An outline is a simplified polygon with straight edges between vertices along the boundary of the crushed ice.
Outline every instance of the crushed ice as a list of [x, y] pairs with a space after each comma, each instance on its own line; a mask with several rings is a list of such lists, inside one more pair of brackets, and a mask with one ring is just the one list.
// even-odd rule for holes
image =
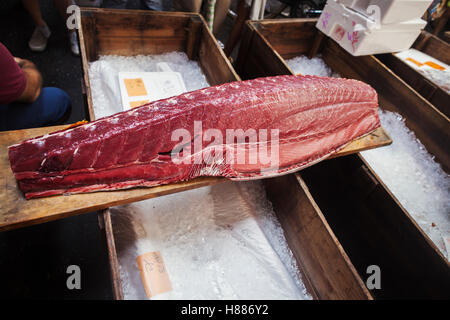
[[118, 56], [114, 55], [106, 55], [102, 56], [96, 61], [89, 63], [89, 78], [92, 95], [93, 106], [96, 119], [114, 114], [122, 111], [120, 91], [118, 76], [118, 72], [158, 72], [157, 63], [166, 62], [173, 71], [181, 73], [187, 90], [192, 91], [210, 86], [209, 85], [200, 67], [196, 61], [189, 60], [186, 54], [182, 52], [171, 52], [159, 55]]
[[310, 299], [299, 276], [296, 261], [286, 242], [283, 232], [274, 214], [271, 203], [266, 198], [264, 187], [260, 181], [251, 182], [228, 182], [153, 199], [111, 209], [116, 244], [125, 299], [133, 299], [146, 298], [136, 262], [136, 257], [141, 254], [160, 250], [174, 290], [152, 297], [156, 299]]
[[415, 137], [414, 133], [407, 128], [402, 117], [397, 113], [385, 111], [380, 111], [380, 118], [382, 125], [392, 137], [393, 143], [389, 146], [362, 152], [363, 156], [399, 201], [436, 245], [445, 257], [449, 258], [450, 242], [450, 177], [427, 151], [420, 141]]
[[340, 77], [340, 75], [332, 71], [332, 70], [324, 61], [320, 56], [309, 59], [308, 57], [303, 55], [304, 56], [299, 56], [285, 61], [295, 74], [320, 76], [327, 77]]

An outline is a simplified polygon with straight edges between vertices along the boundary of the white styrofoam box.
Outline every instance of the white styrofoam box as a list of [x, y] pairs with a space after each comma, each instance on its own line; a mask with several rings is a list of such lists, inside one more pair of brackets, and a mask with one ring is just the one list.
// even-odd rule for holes
[[[421, 18], [433, 0], [338, 0], [336, 1], [367, 16], [371, 16], [375, 19], [378, 14], [379, 17], [379, 23], [384, 24], [398, 23], [401, 22]], [[371, 6], [377, 6], [379, 9], [378, 13], [376, 7], [369, 7]]]
[[[158, 100], [163, 99], [182, 94], [187, 91], [181, 74], [177, 72], [119, 72], [118, 76], [123, 108], [126, 110], [133, 108], [133, 102], [139, 102], [136, 106]], [[124, 79], [141, 79], [145, 88], [147, 94], [136, 96], [129, 96]], [[160, 65], [159, 67], [164, 67], [164, 65]]]
[[340, 44], [346, 50], [354, 56], [395, 52], [402, 51], [409, 49], [427, 23], [421, 19], [416, 19], [394, 24], [384, 25], [378, 25], [372, 20], [365, 16], [334, 1], [329, 0], [322, 13], [316, 25], [317, 28]]

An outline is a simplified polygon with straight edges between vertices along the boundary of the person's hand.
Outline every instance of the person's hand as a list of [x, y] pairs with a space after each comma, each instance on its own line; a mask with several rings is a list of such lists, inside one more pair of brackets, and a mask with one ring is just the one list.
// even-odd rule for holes
[[17, 58], [19, 57], [14, 57], [15, 62], [17, 63], [20, 68], [22, 68], [26, 61], [25, 59]]
[[42, 81], [43, 83], [42, 77], [40, 73], [34, 64], [30, 60], [18, 58], [19, 57], [14, 57], [15, 62], [16, 62], [23, 72], [25, 76], [26, 80], [26, 85], [24, 90], [20, 97], [15, 101], [30, 103], [35, 101], [38, 97], [41, 91], [42, 87]]

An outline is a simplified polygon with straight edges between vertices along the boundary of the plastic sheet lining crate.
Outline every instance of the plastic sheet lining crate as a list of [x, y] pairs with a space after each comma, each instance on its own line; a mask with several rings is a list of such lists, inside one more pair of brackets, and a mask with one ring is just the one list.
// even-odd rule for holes
[[[198, 60], [211, 85], [240, 80], [224, 55], [201, 17], [197, 14], [183, 13], [162, 13], [158, 12], [96, 9], [82, 9], [80, 37], [85, 84], [90, 115], [93, 117], [93, 107], [89, 89], [88, 62], [95, 61], [99, 55], [108, 54], [128, 55], [145, 54], [157, 54], [173, 51], [185, 51], [190, 59]], [[303, 181], [297, 175], [288, 175], [279, 178], [269, 179], [265, 182], [269, 198], [272, 202], [282, 224], [291, 249], [300, 267], [303, 280], [313, 298], [324, 299], [371, 299], [372, 297], [345, 252], [318, 208]], [[115, 297], [119, 299], [123, 298], [113, 227], [109, 210], [103, 210], [99, 216], [104, 229], [109, 252], [111, 271]], [[213, 178], [204, 183], [198, 183], [197, 187], [218, 183], [226, 180]], [[158, 195], [171, 193], [171, 191], [164, 191]], [[182, 191], [182, 187], [172, 192]]]
[[[448, 261], [400, 204], [376, 174], [359, 154], [326, 161], [298, 173], [308, 190], [362, 278], [366, 275], [367, 267], [372, 264], [379, 265], [385, 278], [382, 289], [370, 291], [375, 298], [404, 298], [408, 297], [447, 298], [450, 287], [450, 267]], [[319, 53], [328, 65], [343, 77], [359, 79], [368, 83], [377, 90], [381, 109], [398, 112], [406, 119], [406, 125], [411, 129], [448, 173], [450, 168], [448, 119], [444, 116], [376, 58], [372, 56], [354, 57], [341, 48], [336, 42], [326, 37], [314, 27], [318, 19], [285, 19], [281, 20], [251, 21], [246, 22], [238, 58], [236, 62], [236, 69], [243, 79], [294, 73], [283, 60], [302, 55], [314, 56]]]
[[[379, 59], [406, 82], [410, 85], [432, 104], [449, 118], [450, 116], [450, 96], [448, 92], [438, 84], [432, 81], [426, 77], [416, 69], [410, 66], [395, 54], [385, 54], [379, 56]], [[423, 30], [413, 45], [412, 48], [436, 59], [450, 66], [450, 45], [446, 42], [431, 34]], [[447, 73], [447, 78], [449, 73]]]

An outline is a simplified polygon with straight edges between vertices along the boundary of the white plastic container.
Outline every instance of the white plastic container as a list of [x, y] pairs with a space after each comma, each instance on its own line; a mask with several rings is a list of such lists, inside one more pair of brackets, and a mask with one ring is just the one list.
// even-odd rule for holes
[[[374, 15], [379, 15], [380, 23], [385, 24], [397, 23], [410, 20], [421, 18], [429, 6], [432, 2], [432, 0], [338, 0], [336, 1], [365, 15], [374, 17]], [[377, 7], [379, 8], [379, 13], [376, 13]], [[371, 6], [377, 6], [375, 7], [369, 7]]]
[[340, 44], [346, 50], [354, 56], [395, 52], [402, 51], [409, 49], [427, 23], [421, 19], [416, 19], [394, 24], [385, 25], [381, 25], [354, 10], [350, 9], [339, 3], [329, 0], [322, 13], [316, 25], [317, 28]]

